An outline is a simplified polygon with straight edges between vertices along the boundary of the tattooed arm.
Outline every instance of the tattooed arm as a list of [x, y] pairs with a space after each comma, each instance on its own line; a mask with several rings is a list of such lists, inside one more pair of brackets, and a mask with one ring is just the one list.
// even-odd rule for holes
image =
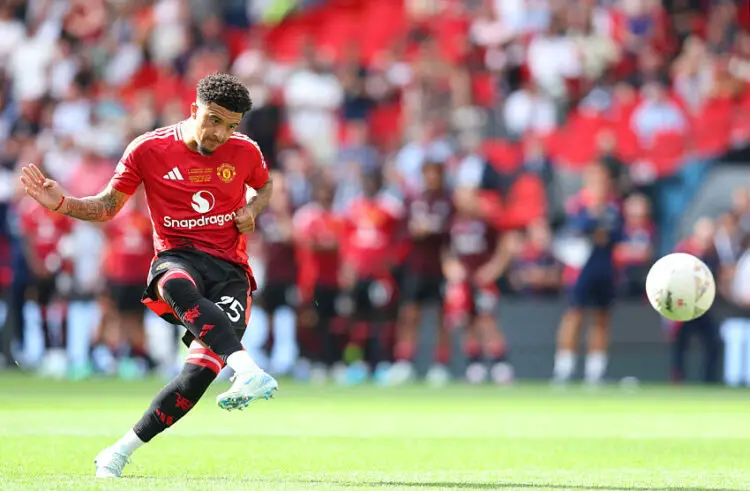
[[96, 222], [103, 222], [111, 219], [117, 214], [127, 201], [130, 196], [115, 189], [109, 184], [106, 189], [94, 196], [82, 198], [72, 198], [66, 197], [59, 211], [63, 214], [80, 220]]
[[237, 211], [235, 219], [235, 223], [240, 233], [245, 234], [255, 231], [255, 218], [269, 203], [273, 188], [273, 183], [270, 178], [264, 185], [256, 190], [257, 194], [246, 206]]
[[114, 217], [129, 199], [129, 195], [114, 189], [110, 183], [104, 191], [95, 196], [80, 198], [66, 197], [61, 187], [56, 181], [46, 178], [39, 168], [33, 164], [22, 168], [21, 182], [27, 194], [46, 208], [74, 218], [86, 221], [102, 222], [109, 220]]

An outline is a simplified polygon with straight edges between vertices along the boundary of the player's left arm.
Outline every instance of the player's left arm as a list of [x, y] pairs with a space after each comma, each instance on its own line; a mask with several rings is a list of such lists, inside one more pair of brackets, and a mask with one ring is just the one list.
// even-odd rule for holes
[[256, 196], [245, 206], [236, 212], [235, 220], [235, 224], [240, 233], [245, 234], [255, 231], [255, 218], [268, 206], [273, 190], [273, 182], [263, 155], [260, 149], [254, 141], [244, 147], [249, 153], [248, 157], [254, 164], [248, 176], [245, 181], [245, 184], [256, 191]]
[[237, 211], [235, 218], [235, 224], [240, 233], [245, 234], [255, 232], [255, 218], [268, 206], [273, 189], [273, 183], [270, 176], [265, 184], [258, 188], [254, 188], [257, 194], [246, 206]]

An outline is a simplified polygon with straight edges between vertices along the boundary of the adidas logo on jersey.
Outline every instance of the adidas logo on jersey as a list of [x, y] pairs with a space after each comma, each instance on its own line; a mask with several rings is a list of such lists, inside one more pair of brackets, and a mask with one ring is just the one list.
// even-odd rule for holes
[[178, 181], [184, 180], [184, 179], [178, 168], [179, 167], [175, 167], [162, 177], [167, 180], [180, 180]]

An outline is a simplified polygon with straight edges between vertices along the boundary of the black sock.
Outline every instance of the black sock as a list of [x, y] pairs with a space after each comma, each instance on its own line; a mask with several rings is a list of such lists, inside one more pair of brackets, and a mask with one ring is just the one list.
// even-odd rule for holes
[[185, 278], [175, 277], [166, 280], [162, 286], [164, 300], [169, 304], [191, 334], [208, 346], [225, 361], [229, 355], [243, 349], [239, 339], [233, 328], [226, 314], [212, 302], [201, 295], [193, 282]]
[[134, 427], [134, 432], [142, 441], [147, 442], [182, 418], [199, 400], [216, 377], [216, 371], [209, 368], [190, 363], [186, 363], [181, 373], [161, 390], [154, 399], [150, 407]]
[[340, 335], [336, 332], [331, 324], [331, 319], [325, 318], [319, 318], [317, 329], [322, 337], [322, 352], [320, 358], [324, 365], [329, 368], [342, 359], [342, 352]]

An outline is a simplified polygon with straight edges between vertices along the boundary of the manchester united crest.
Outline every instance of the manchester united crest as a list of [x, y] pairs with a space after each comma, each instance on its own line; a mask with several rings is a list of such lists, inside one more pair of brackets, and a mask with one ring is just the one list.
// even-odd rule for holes
[[228, 183], [232, 182], [236, 175], [236, 171], [235, 167], [228, 163], [222, 163], [217, 169], [217, 175], [223, 182]]

